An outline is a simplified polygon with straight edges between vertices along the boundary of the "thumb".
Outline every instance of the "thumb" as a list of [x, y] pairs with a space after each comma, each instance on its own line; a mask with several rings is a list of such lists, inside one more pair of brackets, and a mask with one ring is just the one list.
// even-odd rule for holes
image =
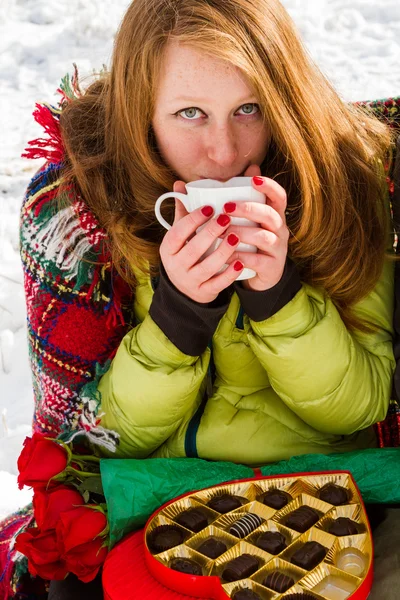
[[[177, 198], [175, 198], [175, 211], [174, 224], [188, 214], [189, 214], [182, 202]], [[178, 192], [186, 195], [186, 190], [185, 183], [179, 180], [174, 182], [173, 189], [174, 192]]]

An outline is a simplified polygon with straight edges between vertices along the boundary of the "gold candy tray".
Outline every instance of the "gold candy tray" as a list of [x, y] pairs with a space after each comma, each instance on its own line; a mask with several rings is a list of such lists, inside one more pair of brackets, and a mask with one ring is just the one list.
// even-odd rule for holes
[[[373, 569], [373, 546], [370, 526], [360, 493], [350, 473], [342, 471], [269, 477], [226, 483], [189, 493], [164, 505], [150, 517], [144, 530], [145, 563], [153, 577], [168, 588], [182, 594], [216, 600], [321, 600], [363, 600], [367, 598], [372, 585]], [[324, 557], [311, 563], [298, 566], [298, 552], [307, 542], [311, 542]], [[207, 505], [216, 498], [228, 494], [236, 497], [238, 506], [228, 512], [220, 512]], [[275, 531], [284, 547], [265, 550], [257, 545], [260, 534]], [[245, 554], [250, 555], [253, 565], [250, 573], [243, 575], [231, 568], [229, 562]], [[211, 558], [198, 550], [211, 537], [225, 545], [216, 558]], [[278, 490], [286, 495], [287, 503], [279, 509], [264, 503], [265, 493]], [[293, 521], [292, 512], [301, 507], [306, 512], [312, 509], [315, 521], [310, 527], [304, 522]], [[330, 532], [333, 525], [349, 519], [357, 533], [336, 535]], [[328, 484], [344, 488], [346, 500], [339, 503], [333, 495], [328, 503], [325, 493]], [[175, 570], [169, 566], [176, 566], [176, 559], [189, 560], [189, 569], [195, 568], [196, 574]], [[200, 509], [200, 522], [180, 521], [193, 509]], [[164, 534], [173, 532], [173, 537], [165, 541]], [[244, 517], [238, 526], [234, 524]], [[283, 576], [287, 577], [282, 585]]]

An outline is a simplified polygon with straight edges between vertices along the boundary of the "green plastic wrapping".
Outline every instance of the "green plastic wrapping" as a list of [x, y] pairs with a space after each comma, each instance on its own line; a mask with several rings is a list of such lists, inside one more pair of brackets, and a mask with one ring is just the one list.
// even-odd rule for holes
[[[102, 481], [108, 509], [111, 547], [126, 534], [143, 526], [154, 511], [168, 501], [188, 492], [195, 491], [224, 482], [255, 477], [252, 468], [227, 462], [213, 462], [200, 459], [181, 458], [169, 459], [104, 459], [100, 461]], [[400, 448], [384, 448], [363, 450], [342, 454], [320, 455], [313, 454], [294, 457], [289, 460], [272, 464], [261, 468], [263, 475], [274, 475], [294, 473], [344, 470], [351, 472], [366, 503], [378, 503], [387, 504], [400, 503]]]
[[199, 459], [185, 458], [171, 458], [169, 459], [101, 459], [100, 463], [102, 482], [107, 504], [111, 547], [127, 533], [143, 526], [154, 511], [168, 501], [182, 494], [228, 481], [254, 477], [254, 472], [250, 467], [227, 462], [212, 462]]

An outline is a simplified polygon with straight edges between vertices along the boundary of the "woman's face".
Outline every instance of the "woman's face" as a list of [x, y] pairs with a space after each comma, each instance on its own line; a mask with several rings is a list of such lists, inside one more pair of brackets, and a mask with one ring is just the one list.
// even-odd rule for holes
[[155, 110], [152, 122], [158, 148], [165, 162], [175, 171], [177, 178], [187, 182], [204, 178], [226, 180], [232, 177], [242, 175], [250, 164], [261, 165], [266, 155], [270, 134], [264, 123], [256, 98], [239, 69], [220, 59], [215, 59], [192, 47], [175, 42], [167, 45], [156, 93]]

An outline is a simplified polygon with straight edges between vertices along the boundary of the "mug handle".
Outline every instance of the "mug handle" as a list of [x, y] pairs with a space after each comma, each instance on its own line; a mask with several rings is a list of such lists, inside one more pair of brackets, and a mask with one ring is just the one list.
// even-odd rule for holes
[[156, 202], [155, 207], [155, 214], [157, 218], [161, 225], [168, 230], [171, 229], [172, 226], [162, 217], [160, 209], [163, 201], [168, 198], [178, 198], [184, 205], [187, 211], [187, 207], [186, 203], [187, 199], [187, 195], [182, 193], [176, 192], [167, 192], [159, 197]]

